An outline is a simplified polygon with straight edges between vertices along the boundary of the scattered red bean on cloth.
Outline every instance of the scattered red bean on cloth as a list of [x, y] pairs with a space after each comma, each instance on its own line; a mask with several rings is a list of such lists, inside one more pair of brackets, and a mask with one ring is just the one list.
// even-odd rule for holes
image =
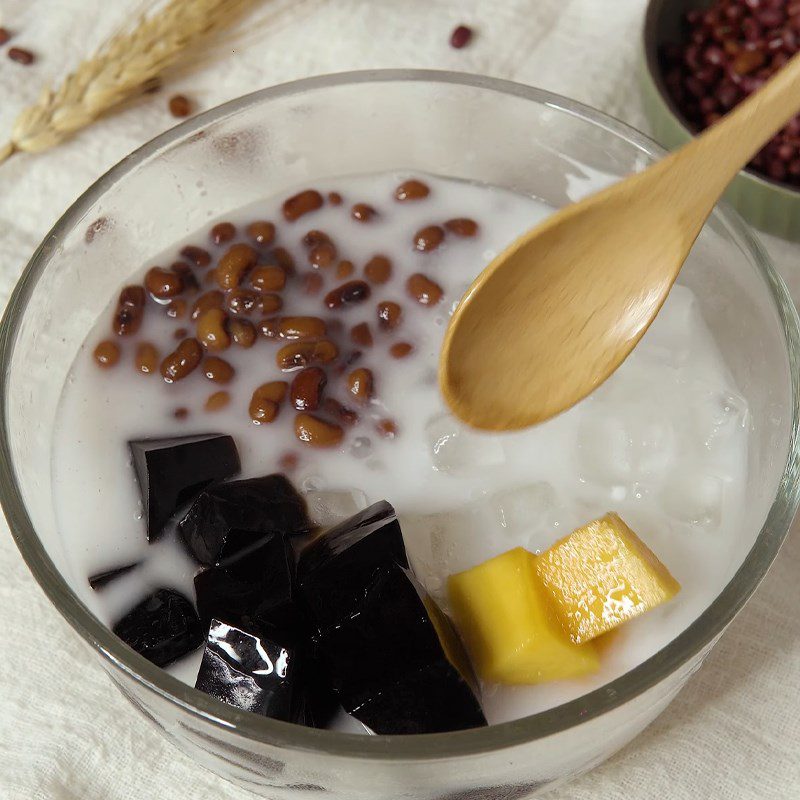
[[[683, 17], [683, 38], [681, 43], [664, 45], [659, 55], [667, 91], [692, 130], [696, 132], [708, 127], [749, 95], [758, 89], [800, 49], [800, 2], [796, 0], [716, 0], [706, 9], [690, 9]], [[797, 116], [750, 161], [749, 168], [774, 180], [800, 187], [800, 116]]]
[[471, 40], [473, 35], [473, 31], [470, 27], [463, 25], [458, 25], [452, 32], [450, 38], [450, 45], [455, 49], [461, 49], [468, 45]]

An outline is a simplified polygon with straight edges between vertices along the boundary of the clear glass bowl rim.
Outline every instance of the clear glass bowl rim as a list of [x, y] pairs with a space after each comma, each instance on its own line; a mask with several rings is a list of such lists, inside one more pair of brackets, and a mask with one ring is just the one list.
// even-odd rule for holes
[[62, 616], [115, 671], [144, 686], [164, 700], [209, 723], [252, 740], [279, 747], [349, 758], [391, 761], [425, 761], [490, 753], [554, 734], [609, 712], [638, 696], [681, 667], [716, 639], [756, 589], [787, 535], [800, 499], [798, 432], [800, 428], [800, 321], [787, 289], [761, 245], [738, 214], [723, 204], [714, 211], [715, 217], [752, 260], [771, 293], [786, 338], [792, 397], [791, 441], [782, 479], [762, 530], [742, 566], [708, 609], [688, 628], [656, 654], [621, 677], [571, 702], [515, 721], [469, 731], [409, 736], [362, 736], [311, 729], [239, 711], [192, 688], [158, 668], [123, 644], [87, 610], [57, 571], [36, 534], [17, 485], [9, 442], [7, 397], [10, 365], [18, 330], [31, 295], [54, 250], [104, 192], [138, 166], [178, 140], [190, 137], [211, 123], [273, 99], [336, 86], [393, 83], [420, 83], [462, 86], [520, 98], [592, 124], [632, 144], [649, 157], [660, 157], [666, 152], [646, 136], [618, 120], [578, 102], [526, 85], [478, 75], [434, 70], [369, 70], [333, 74], [299, 80], [257, 91], [214, 108], [163, 133], [130, 154], [91, 185], [60, 218], [33, 255], [14, 290], [0, 324], [0, 502], [20, 552], [40, 586]]

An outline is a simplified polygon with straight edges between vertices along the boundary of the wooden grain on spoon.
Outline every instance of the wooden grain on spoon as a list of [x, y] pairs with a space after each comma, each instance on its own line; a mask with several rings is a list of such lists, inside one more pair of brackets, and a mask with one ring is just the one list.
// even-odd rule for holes
[[632, 350], [659, 311], [708, 215], [733, 177], [773, 135], [800, 111], [800, 54], [755, 93], [697, 139], [643, 171], [558, 212], [514, 242], [478, 276], [455, 311], [446, 334], [439, 365], [440, 389], [456, 416], [474, 427], [493, 430], [516, 429], [542, 422], [576, 404], [608, 378]]

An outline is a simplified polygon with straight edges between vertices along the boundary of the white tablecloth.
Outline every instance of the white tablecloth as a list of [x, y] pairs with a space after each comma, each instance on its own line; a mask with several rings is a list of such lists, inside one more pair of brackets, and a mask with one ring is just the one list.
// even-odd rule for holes
[[[100, 123], [54, 151], [35, 157], [17, 156], [0, 168], [0, 304], [4, 302], [31, 252], [66, 206], [90, 183], [132, 149], [174, 124], [164, 105], [171, 92], [181, 89], [207, 108], [257, 88], [309, 75], [360, 68], [425, 67], [462, 70], [509, 78], [559, 92], [605, 110], [639, 127], [644, 127], [635, 83], [643, 0], [271, 0], [280, 15], [263, 33], [216, 61]], [[794, 534], [759, 591], [676, 701], [638, 740], [605, 765], [552, 795], [555, 800], [783, 800], [800, 796], [800, 539]], [[195, 767], [135, 712], [112, 686], [86, 648], [46, 600], [24, 565], [3, 523], [0, 542], [0, 795], [8, 800], [121, 800], [180, 797], [244, 800], [250, 795]], [[1, 23], [18, 32], [17, 43], [39, 53], [38, 63], [25, 69], [0, 55], [0, 136], [7, 131], [17, 110], [36, 96], [43, 81], [62, 74], [92, 45], [98, 43], [136, 3], [132, 0], [0, 0]], [[800, 300], [800, 247], [769, 241], [770, 250]], [[462, 21], [474, 25], [478, 33], [471, 47], [457, 52], [447, 45], [450, 29]]]

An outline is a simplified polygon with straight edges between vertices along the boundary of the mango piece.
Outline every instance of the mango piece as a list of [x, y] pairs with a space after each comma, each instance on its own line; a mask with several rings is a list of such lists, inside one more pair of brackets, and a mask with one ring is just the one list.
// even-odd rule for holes
[[538, 583], [535, 571], [535, 556], [522, 548], [516, 548], [475, 567], [449, 577], [448, 588], [454, 618], [478, 674], [487, 681], [509, 684], [530, 684], [582, 676], [598, 670], [599, 658], [594, 644], [576, 645], [569, 640], [548, 605], [547, 595]]
[[574, 531], [536, 559], [536, 573], [551, 599], [551, 604], [561, 624], [573, 642], [582, 644], [671, 599], [680, 589], [680, 585], [654, 554], [624, 522], [616, 513], [610, 513]]

